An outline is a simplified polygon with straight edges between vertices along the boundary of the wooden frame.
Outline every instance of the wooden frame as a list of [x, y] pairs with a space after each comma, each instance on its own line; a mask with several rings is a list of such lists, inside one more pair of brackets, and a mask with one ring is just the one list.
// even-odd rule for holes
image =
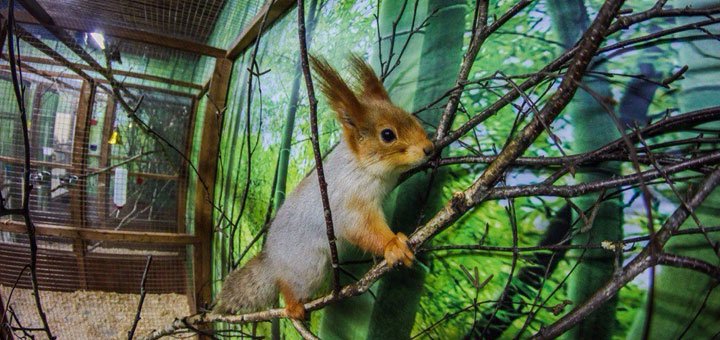
[[[132, 72], [114, 69], [113, 70], [113, 74], [119, 76], [123, 76], [140, 79], [158, 82], [176, 86], [191, 88], [197, 90], [203, 90], [203, 85], [193, 83], [169, 78], [142, 73]], [[58, 66], [64, 66], [60, 62], [50, 59], [28, 56], [23, 56], [22, 59], [23, 62], [36, 64]], [[77, 68], [84, 70], [95, 71], [91, 67], [83, 64], [73, 63]], [[7, 60], [9, 57], [6, 55], [2, 55], [2, 58]]]
[[[75, 122], [75, 129], [71, 161], [72, 170], [74, 173], [83, 174], [87, 171], [87, 146], [89, 138], [89, 121], [92, 115], [96, 92], [96, 88], [94, 83], [87, 81], [83, 81], [78, 102], [78, 107]], [[87, 193], [86, 179], [82, 178], [74, 185], [69, 188], [70, 196], [70, 208], [72, 224], [75, 228], [80, 229], [86, 228], [86, 207], [85, 205]], [[79, 283], [81, 288], [87, 289], [87, 279], [85, 265], [85, 259], [86, 243], [81, 238], [75, 238], [73, 244], [73, 251], [77, 259]]]
[[[111, 95], [107, 95], [106, 108], [103, 121], [103, 125], [100, 148], [100, 152], [99, 167], [101, 168], [109, 166], [110, 156], [110, 144], [106, 142], [110, 138], [115, 120], [116, 108], [115, 98]], [[108, 214], [110, 178], [109, 174], [106, 172], [101, 172], [98, 176], [98, 200], [102, 206], [100, 208], [100, 213], [101, 227], [105, 227]]]
[[[212, 258], [213, 216], [214, 184], [216, 179], [220, 137], [221, 117], [214, 107], [225, 108], [233, 62], [228, 59], [217, 59], [210, 83], [208, 95], [210, 102], [206, 105], [202, 130], [201, 144], [204, 151], [200, 153], [197, 167], [200, 179], [196, 182], [195, 201], [195, 233], [200, 241], [193, 254], [194, 284], [195, 296], [194, 307], [198, 308], [205, 302], [211, 302], [211, 287], [212, 277], [211, 266]], [[207, 189], [202, 183], [208, 184]]]
[[[127, 76], [191, 88], [200, 91], [195, 95], [125, 83], [121, 86], [139, 88], [193, 98], [193, 112], [187, 133], [187, 150], [190, 150], [196, 123], [197, 105], [201, 97], [207, 93], [210, 103], [206, 107], [200, 143], [205, 151], [200, 154], [197, 169], [202, 182], [197, 180], [195, 191], [195, 235], [167, 233], [149, 233], [91, 229], [82, 229], [82, 222], [79, 227], [38, 226], [38, 235], [62, 236], [82, 240], [101, 240], [182, 244], [193, 244], [193, 288], [191, 307], [193, 311], [211, 299], [213, 219], [214, 186], [216, 179], [222, 115], [216, 112], [216, 107], [225, 108], [234, 60], [260, 36], [262, 27], [269, 28], [295, 5], [294, 0], [276, 0], [266, 3], [243, 32], [239, 34], [231, 49], [227, 51], [209, 46], [132, 29], [108, 26], [97, 27], [105, 35], [203, 55], [216, 57], [215, 69], [210, 80], [202, 85], [149, 75], [113, 70], [114, 74]], [[29, 12], [16, 11], [15, 16], [18, 22], [42, 25], [64, 42], [67, 36], [63, 29], [87, 32], [87, 27], [93, 26], [76, 19], [53, 18], [34, 0], [19, 0]], [[94, 60], [85, 60], [90, 66], [72, 63], [60, 55], [46, 52], [53, 60], [38, 58], [26, 59], [26, 61], [66, 66], [87, 82], [102, 84], [109, 83], [104, 79], [95, 79], [83, 71], [90, 70], [106, 75]], [[185, 200], [178, 196], [178, 232], [184, 232]], [[178, 192], [184, 198], [187, 194], [187, 168], [179, 175]], [[106, 122], [103, 132], [103, 138], [108, 138], [111, 123], [106, 112]], [[11, 223], [0, 226], [0, 230], [19, 228]], [[108, 153], [101, 150], [101, 164], [108, 161]], [[53, 76], [52, 72], [38, 70], [44, 77]], [[44, 43], [36, 41], [27, 41], [39, 45]]]
[[[180, 97], [191, 98], [191, 99], [195, 97], [193, 94], [184, 92], [165, 89], [145, 85], [126, 83], [122, 85], [126, 88], [134, 88], [142, 90], [153, 91]], [[82, 76], [65, 73], [39, 70], [32, 68], [28, 68], [25, 66], [27, 71], [40, 75], [49, 79], [59, 78], [74, 79], [87, 80]], [[108, 80], [97, 78], [91, 78], [95, 84], [109, 84]], [[9, 66], [5, 65], [0, 65], [0, 70], [5, 71], [9, 71]], [[111, 92], [110, 95], [114, 95]]]
[[[189, 166], [181, 166], [180, 171], [178, 185], [178, 193], [177, 202], [178, 206], [177, 215], [177, 229], [179, 233], [184, 233], [188, 232], [187, 227], [186, 215], [188, 199], [188, 172]], [[189, 114], [187, 127], [185, 133], [185, 148], [183, 151], [188, 158], [192, 149], [192, 139], [194, 135], [195, 123], [198, 107], [199, 99], [193, 98], [191, 105], [191, 110]]]
[[[36, 223], [36, 232], [38, 236], [48, 236], [66, 238], [74, 240], [91, 241], [125, 242], [140, 243], [149, 243], [169, 245], [194, 245], [199, 243], [199, 239], [195, 235], [160, 232], [147, 232], [123, 231], [108, 229], [86, 229], [48, 224]], [[24, 222], [18, 221], [7, 220], [0, 222], [0, 231], [22, 234], [26, 234], [26, 228]]]
[[[130, 176], [138, 176], [146, 178], [165, 180], [179, 180], [179, 175], [171, 175], [152, 173], [130, 171], [128, 174]], [[72, 166], [67, 164], [49, 162], [45, 161], [31, 160], [31, 166], [44, 166], [72, 170]], [[0, 156], [0, 161], [18, 165], [24, 165], [24, 160], [17, 158], [5, 156]], [[103, 168], [87, 168], [88, 171], [95, 171], [100, 170]], [[94, 155], [88, 157], [99, 157]]]

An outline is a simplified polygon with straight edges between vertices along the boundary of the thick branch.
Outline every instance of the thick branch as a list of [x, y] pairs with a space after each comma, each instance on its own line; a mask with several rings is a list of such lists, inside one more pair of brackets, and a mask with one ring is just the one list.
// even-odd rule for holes
[[[519, 91], [525, 91], [539, 84], [551, 75], [565, 67], [571, 59], [573, 59], [580, 50], [580, 46], [577, 46], [567, 51], [536, 73], [531, 75], [530, 78], [511, 90], [498, 100], [482, 112], [474, 116], [456, 130], [449, 132], [446, 137], [440, 140], [436, 141], [436, 150], [439, 150], [451, 144], [479, 124], [494, 115], [507, 105], [511, 103], [521, 95]], [[635, 14], [621, 17], [607, 29], [604, 36], [610, 35], [635, 24], [659, 17], [690, 16], [712, 15], [720, 12], [720, 6], [700, 9], [688, 8], [671, 9], [655, 8]]]
[[534, 141], [544, 130], [544, 126], [548, 126], [571, 100], [585, 71], [602, 40], [611, 21], [616, 15], [623, 1], [619, 0], [606, 2], [600, 10], [597, 16], [583, 37], [578, 48], [578, 52], [572, 60], [571, 65], [558, 89], [549, 101], [527, 126], [520, 132], [516, 138], [509, 142], [494, 162], [490, 164], [470, 188], [463, 192], [455, 195], [449, 204], [424, 226], [420, 228], [412, 235], [410, 242], [416, 245], [424, 242], [432, 236], [453, 222], [466, 211], [483, 201], [489, 193], [489, 189], [495, 184], [505, 171]]
[[486, 198], [493, 199], [508, 198], [526, 196], [546, 196], [569, 197], [575, 197], [590, 193], [621, 186], [635, 184], [641, 181], [645, 181], [659, 178], [666, 174], [671, 174], [690, 169], [696, 168], [701, 166], [718, 164], [720, 161], [720, 151], [716, 151], [700, 157], [693, 158], [683, 162], [657, 169], [650, 170], [634, 174], [605, 180], [601, 180], [573, 185], [556, 186], [552, 186], [545, 184], [525, 185], [509, 187], [499, 187], [488, 190]]

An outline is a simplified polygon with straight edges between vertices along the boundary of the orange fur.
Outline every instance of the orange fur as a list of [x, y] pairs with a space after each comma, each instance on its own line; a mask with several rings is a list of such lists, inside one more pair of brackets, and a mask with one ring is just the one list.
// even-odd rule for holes
[[365, 117], [362, 111], [362, 106], [355, 94], [340, 76], [334, 68], [328, 64], [325, 60], [310, 56], [310, 60], [314, 70], [319, 77], [318, 81], [320, 89], [325, 95], [334, 111], [336, 112], [343, 129], [343, 133], [350, 148], [353, 152], [357, 152], [359, 146], [357, 142], [361, 137], [361, 132], [367, 124]]
[[278, 280], [277, 284], [285, 302], [285, 311], [288, 317], [299, 320], [304, 320], [306, 316], [306, 312], [303, 304], [300, 300], [295, 297], [295, 293], [291, 289], [289, 284], [281, 280]]
[[377, 77], [372, 69], [365, 61], [355, 54], [351, 54], [350, 59], [354, 75], [357, 78], [361, 85], [361, 89], [362, 97], [370, 97], [381, 100], [390, 101], [390, 99], [381, 81]]
[[357, 227], [351, 229], [353, 232], [346, 236], [349, 241], [365, 251], [367, 251], [375, 255], [383, 255], [385, 248], [395, 237], [394, 233], [390, 229], [382, 216], [379, 212], [369, 208], [368, 210], [362, 211], [363, 217], [358, 223]]
[[[350, 69], [358, 88], [352, 89], [324, 59], [310, 57], [318, 82], [318, 87], [323, 92], [342, 127], [344, 141], [327, 159], [326, 177], [337, 233], [345, 240], [377, 256], [384, 256], [389, 266], [398, 264], [411, 265], [414, 258], [405, 234], [392, 232], [388, 226], [382, 210], [382, 201], [395, 185], [401, 173], [423, 163], [431, 154], [433, 145], [417, 119], [392, 103], [380, 79], [373, 73], [372, 68], [356, 55], [350, 58]], [[214, 310], [221, 313], [234, 313], [260, 310], [274, 302], [280, 292], [284, 298], [286, 316], [296, 319], [304, 319], [307, 314], [302, 303], [310, 300], [322, 287], [327, 276], [328, 258], [326, 233], [317, 181], [308, 176], [296, 188], [280, 208], [268, 231], [266, 243], [261, 254], [242, 268], [234, 271], [227, 277]]]
[[394, 234], [390, 229], [386, 222], [382, 211], [378, 208], [372, 208], [367, 205], [363, 205], [361, 200], [355, 197], [350, 200], [350, 205], [355, 207], [363, 217], [346, 237], [349, 242], [354, 244], [363, 250], [371, 253], [375, 255], [383, 255], [391, 267], [400, 262], [407, 266], [411, 266], [414, 258], [413, 254], [407, 245], [407, 238], [403, 233]]
[[[350, 149], [359, 160], [369, 163], [380, 163], [387, 168], [397, 172], [403, 172], [413, 167], [431, 151], [433, 146], [417, 119], [392, 103], [381, 81], [375, 75], [371, 67], [355, 54], [350, 59], [352, 74], [360, 84], [359, 96], [348, 86], [335, 69], [324, 60], [316, 57], [311, 57], [312, 65], [318, 77], [318, 82], [330, 105], [337, 114], [343, 129], [343, 136]], [[398, 138], [389, 144], [379, 138], [381, 131], [391, 129]]]

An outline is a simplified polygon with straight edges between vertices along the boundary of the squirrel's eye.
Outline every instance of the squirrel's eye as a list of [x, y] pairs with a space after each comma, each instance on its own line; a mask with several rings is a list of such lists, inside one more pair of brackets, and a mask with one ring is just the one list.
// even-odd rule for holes
[[384, 142], [389, 143], [395, 140], [396, 138], [396, 136], [394, 132], [390, 129], [385, 129], [381, 131], [381, 137]]

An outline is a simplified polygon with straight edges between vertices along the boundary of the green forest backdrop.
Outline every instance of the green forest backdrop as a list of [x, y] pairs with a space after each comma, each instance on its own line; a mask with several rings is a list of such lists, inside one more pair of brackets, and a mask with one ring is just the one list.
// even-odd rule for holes
[[[372, 293], [342, 301], [312, 315], [311, 329], [322, 338], [395, 338], [424, 337], [447, 339], [486, 337], [529, 337], [584, 301], [642, 249], [644, 242], [630, 243], [614, 249], [587, 246], [645, 235], [661, 226], [687, 194], [689, 180], [696, 180], [699, 172], [673, 174], [674, 182], [655, 181], [647, 190], [638, 185], [599, 191], [569, 200], [552, 195], [490, 200], [473, 209], [422, 247], [414, 268], [394, 270], [373, 286]], [[228, 105], [224, 108], [215, 198], [212, 290], [217, 293], [226, 274], [261, 249], [262, 237], [254, 241], [286, 194], [314, 167], [310, 136], [308, 101], [299, 66], [296, 8], [265, 32], [256, 49], [250, 47], [233, 66]], [[557, 157], [592, 151], [652, 121], [720, 104], [717, 81], [720, 77], [719, 48], [717, 24], [599, 53], [570, 105], [551, 126], [553, 134], [543, 133], [522, 156], [529, 157]], [[430, 133], [435, 130], [448, 99], [435, 101], [453, 88], [476, 23], [475, 1], [451, 0], [386, 1], [312, 0], [305, 3], [311, 53], [326, 58], [342, 71], [350, 51], [362, 56], [381, 74], [395, 104], [417, 114]], [[473, 62], [451, 131], [496, 102], [507, 91], [575, 45], [594, 19], [604, 1], [533, 1], [485, 40]], [[713, 291], [718, 279], [682, 268], [656, 267], [652, 274], [648, 270], [620, 290], [619, 294], [565, 335], [574, 338], [708, 338], [720, 332], [720, 293]], [[395, 230], [411, 233], [451, 199], [452, 193], [467, 189], [488, 164], [480, 162], [447, 166], [417, 174], [402, 184], [386, 202], [388, 221]], [[534, 116], [558, 87], [562, 74], [548, 77], [443, 150], [442, 157], [495, 155]], [[574, 167], [554, 185], [567, 185], [607, 179], [636, 172], [634, 163], [614, 161]], [[601, 47], [712, 17], [659, 18], [640, 22], [611, 35]], [[665, 250], [672, 253], [695, 257], [716, 265], [720, 263], [706, 237], [717, 243], [717, 234], [674, 237]], [[501, 185], [538, 184], [558, 168], [547, 166], [515, 166], [502, 177]], [[322, 97], [319, 112], [321, 149], [327, 153], [340, 138], [340, 131]], [[717, 122], [667, 134], [643, 142], [657, 144], [688, 138], [709, 138], [718, 135]], [[514, 236], [519, 247], [571, 243], [572, 250], [519, 252], [515, 258], [511, 249], [440, 249], [448, 245], [513, 246]], [[356, 281], [373, 263], [364, 254], [341, 254], [345, 283]], [[720, 193], [716, 191], [696, 214], [705, 227], [719, 226]], [[716, 150], [717, 143], [684, 144], [666, 146], [662, 151], [679, 157]], [[518, 3], [514, 1], [489, 1], [490, 23]], [[206, 97], [199, 104], [192, 158], [197, 161], [203, 109], [211, 104]], [[623, 6], [623, 14], [646, 12], [656, 1], [630, 1]], [[675, 8], [717, 6], [715, 1], [670, 1], [667, 5]], [[219, 24], [210, 41], [223, 41], [236, 33]], [[684, 77], [668, 85], [662, 82], [688, 64]], [[290, 323], [282, 320], [281, 331], [289, 337], [297, 336]], [[229, 4], [222, 16], [243, 15]], [[193, 221], [193, 200], [188, 201], [188, 223]], [[210, 70], [195, 70], [196, 79], [204, 79]], [[697, 222], [690, 218], [684, 227], [697, 227]], [[267, 333], [270, 327], [262, 325], [256, 332]], [[652, 305], [648, 306], [648, 291], [653, 292]]]

